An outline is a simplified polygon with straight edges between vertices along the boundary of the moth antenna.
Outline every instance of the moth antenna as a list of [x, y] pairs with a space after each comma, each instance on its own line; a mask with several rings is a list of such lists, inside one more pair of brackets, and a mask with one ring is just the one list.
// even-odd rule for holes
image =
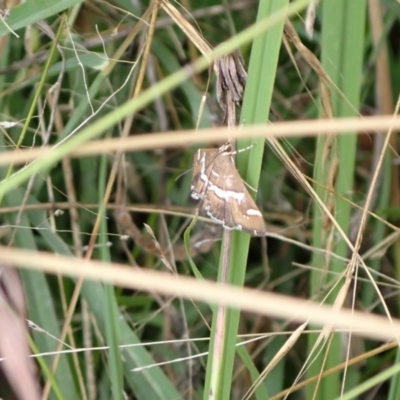
[[235, 155], [245, 151], [251, 150], [250, 149], [257, 143], [255, 142], [250, 145], [244, 148], [237, 150], [231, 152], [232, 155]]
[[176, 182], [182, 177], [193, 170], [193, 167], [191, 167], [191, 168], [182, 173], [175, 178], [175, 182]]
[[259, 192], [257, 190], [257, 189], [254, 188], [245, 181], [243, 179], [243, 181], [245, 185], [246, 186], [255, 193]]
[[250, 145], [244, 148], [237, 150], [236, 149], [236, 153], [240, 153], [251, 149], [254, 145], [256, 145], [257, 142], [255, 142]]

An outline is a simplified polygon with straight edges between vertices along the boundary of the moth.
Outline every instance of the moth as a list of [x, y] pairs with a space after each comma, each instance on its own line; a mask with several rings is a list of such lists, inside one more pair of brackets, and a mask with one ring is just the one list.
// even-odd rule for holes
[[266, 226], [262, 215], [248, 191], [235, 166], [229, 144], [225, 144], [219, 148], [200, 149], [195, 153], [191, 191], [191, 197], [196, 200], [202, 200], [202, 207], [210, 218], [222, 224], [225, 229], [232, 229], [241, 230], [256, 236], [266, 236]]

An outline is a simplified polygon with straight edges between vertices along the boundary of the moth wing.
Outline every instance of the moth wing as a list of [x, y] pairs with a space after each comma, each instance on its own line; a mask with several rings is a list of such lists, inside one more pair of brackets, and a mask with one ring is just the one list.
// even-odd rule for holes
[[262, 215], [247, 189], [241, 177], [233, 163], [222, 183], [222, 191], [226, 194], [225, 203], [225, 215], [223, 224], [226, 228], [242, 230], [252, 235], [259, 236], [266, 236], [266, 226]]
[[246, 188], [246, 194], [244, 198], [240, 203], [233, 198], [229, 198], [229, 206], [230, 212], [232, 216], [233, 223], [236, 228], [244, 231], [252, 235], [257, 236], [265, 236], [267, 232], [266, 226], [262, 214], [259, 210], [254, 201], [249, 194]]
[[199, 171], [198, 173], [193, 175], [191, 190], [191, 197], [196, 200], [203, 199], [205, 191], [206, 191], [206, 186], [205, 182], [201, 179], [201, 175]]
[[211, 172], [212, 167], [210, 161], [209, 162], [210, 155], [209, 149], [199, 149], [194, 156], [193, 169], [193, 173], [191, 189], [191, 197], [196, 200], [203, 199], [208, 185], [208, 177]]
[[209, 217], [214, 220], [220, 223], [226, 228], [226, 211], [227, 205], [225, 201], [217, 196], [216, 196], [214, 192], [207, 192], [204, 198], [204, 202], [203, 207]]

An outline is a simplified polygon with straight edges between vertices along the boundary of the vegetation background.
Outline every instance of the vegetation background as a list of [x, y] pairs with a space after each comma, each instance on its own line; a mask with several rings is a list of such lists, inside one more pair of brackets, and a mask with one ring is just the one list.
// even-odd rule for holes
[[[0, 2], [0, 145], [3, 153], [0, 159], [0, 264], [0, 397], [6, 399], [244, 399], [400, 399], [398, 333], [400, 263], [398, 141], [389, 119], [378, 117], [396, 114], [400, 83], [400, 3], [392, 0], [294, 0], [202, 0], [160, 1], [31, 0]], [[243, 102], [239, 106], [239, 148], [253, 147], [237, 155], [237, 166], [243, 178], [257, 191], [256, 201], [265, 218], [269, 235], [260, 239], [235, 231], [230, 242], [223, 239], [222, 229], [200, 215], [191, 226], [197, 205], [189, 199], [194, 151], [200, 147], [218, 147], [231, 133], [220, 129], [224, 115], [216, 100], [215, 77], [209, 61], [236, 49], [240, 50], [249, 73]], [[252, 292], [233, 291], [202, 282], [221, 280], [223, 267], [229, 265], [229, 283], [256, 289]], [[335, 125], [337, 118], [359, 117], [355, 124]], [[26, 341], [24, 313], [28, 319], [29, 335]], [[283, 126], [279, 140], [276, 134], [275, 126]], [[248, 128], [260, 124], [257, 135]], [[226, 310], [220, 304], [228, 303], [236, 307]], [[12, 266], [19, 266], [20, 282]]]

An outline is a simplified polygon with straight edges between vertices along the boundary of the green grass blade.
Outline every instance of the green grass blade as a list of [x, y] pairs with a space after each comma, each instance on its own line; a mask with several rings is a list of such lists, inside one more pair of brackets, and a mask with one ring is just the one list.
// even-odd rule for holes
[[[277, 24], [266, 33], [257, 38], [254, 42], [251, 55], [241, 117], [241, 121], [246, 124], [253, 124], [263, 122], [267, 122], [269, 106], [270, 105], [283, 29], [284, 19]], [[240, 311], [228, 309], [225, 316], [226, 325], [221, 370], [216, 372], [212, 370], [213, 366], [208, 363], [207, 368], [205, 396], [209, 393], [212, 373], [220, 373], [219, 382], [223, 382], [215, 395], [217, 399], [229, 399], [231, 394], [231, 384], [233, 367], [236, 350], [237, 334], [240, 315]], [[243, 286], [247, 263], [247, 258], [250, 240], [250, 236], [240, 232], [233, 232], [231, 252], [231, 263], [229, 273], [229, 282], [234, 285]], [[243, 178], [253, 187], [258, 186], [264, 147], [264, 139], [254, 139], [255, 144], [249, 152], [243, 152], [239, 154], [237, 164]], [[284, 10], [289, 2], [285, 0], [276, 0], [269, 2], [261, 2], [258, 13], [258, 21], [263, 20], [280, 10]], [[210, 348], [214, 348], [215, 336], [216, 313], [214, 313], [212, 334]], [[238, 148], [246, 147], [250, 142], [247, 141], [240, 141]], [[213, 359], [212, 350], [209, 355], [209, 360]], [[222, 265], [220, 262], [220, 273]]]
[[398, 372], [394, 374], [393, 375], [390, 380], [390, 388], [388, 398], [388, 400], [396, 400], [400, 398], [400, 352], [398, 351], [397, 351], [395, 360], [394, 365], [396, 367]]
[[[119, 318], [119, 313], [114, 291], [114, 285], [105, 283], [104, 288], [106, 296], [105, 302], [106, 337], [106, 341], [109, 347], [109, 363], [111, 384], [113, 400], [123, 400], [123, 385], [122, 360], [119, 347], [120, 341], [120, 336], [118, 320]], [[99, 210], [100, 220], [100, 258], [104, 263], [104, 267], [107, 268], [107, 265], [111, 260], [108, 244], [108, 236], [106, 210], [103, 204], [107, 182], [107, 171], [108, 157], [104, 154], [101, 158], [99, 176], [99, 204], [101, 205]]]
[[[400, 373], [400, 364], [396, 363], [395, 365], [377, 374], [371, 378], [364, 381], [356, 387], [346, 393], [342, 396], [335, 398], [335, 400], [350, 400], [359, 398], [358, 396], [370, 389], [371, 389], [377, 386], [381, 386], [385, 381], [389, 379], [395, 375]], [[394, 399], [398, 399], [400, 397], [394, 397]]]
[[[360, 101], [366, 8], [366, 1], [359, 1], [349, 2], [345, 0], [336, 1], [328, 0], [322, 3], [323, 16], [322, 31], [322, 61], [324, 68], [343, 95], [338, 92], [335, 88], [331, 88], [333, 112], [335, 117], [354, 116], [358, 114]], [[353, 135], [342, 135], [336, 139], [328, 136], [319, 140], [316, 157], [315, 178], [324, 186], [328, 185], [330, 167], [335, 167], [338, 160], [338, 166], [335, 191], [340, 195], [347, 196], [353, 189], [357, 136]], [[330, 343], [325, 361], [325, 351], [322, 351], [318, 360], [314, 361], [309, 370], [309, 376], [318, 375], [324, 362], [324, 368], [329, 368], [340, 363], [341, 345], [340, 335], [336, 334]], [[321, 381], [317, 393], [317, 399], [324, 399], [339, 395], [342, 385], [340, 373], [330, 375]], [[325, 232], [321, 220], [323, 216], [316, 205], [314, 211], [313, 244], [316, 248], [326, 248], [331, 234]], [[342, 228], [347, 234], [351, 215], [351, 207], [349, 203], [336, 197], [335, 217]], [[320, 291], [323, 284], [320, 271], [313, 271], [311, 278], [311, 288], [310, 297], [314, 297]], [[348, 247], [342, 239], [335, 247], [335, 254], [342, 257], [347, 257]], [[346, 266], [341, 262], [331, 260], [329, 270], [336, 272], [342, 272]], [[325, 258], [315, 254], [312, 264], [317, 268], [325, 268]], [[316, 385], [312, 384], [307, 389], [307, 395], [309, 399], [314, 398]], [[330, 160], [324, 150], [325, 144], [332, 139]], [[309, 346], [310, 351], [316, 340], [316, 335], [310, 335]], [[327, 198], [325, 192], [316, 186], [317, 193], [323, 198]], [[337, 294], [338, 287], [331, 295], [328, 301], [332, 302]]]
[[[9, 18], [7, 20], [7, 24], [14, 32], [29, 25], [31, 25], [61, 12], [83, 2], [83, 0], [30, 0], [22, 3], [12, 8]], [[10, 33], [10, 29], [3, 23], [0, 26], [0, 37]], [[16, 33], [21, 34], [21, 31]]]
[[[54, 392], [54, 397], [58, 400], [63, 400], [64, 398], [58, 385], [50, 369], [45, 361], [43, 357], [39, 356], [36, 359], [45, 378], [50, 381], [51, 385], [51, 388]], [[38, 354], [40, 353], [39, 349], [34, 341], [31, 337], [28, 337], [29, 344], [32, 350], [33, 354]]]

